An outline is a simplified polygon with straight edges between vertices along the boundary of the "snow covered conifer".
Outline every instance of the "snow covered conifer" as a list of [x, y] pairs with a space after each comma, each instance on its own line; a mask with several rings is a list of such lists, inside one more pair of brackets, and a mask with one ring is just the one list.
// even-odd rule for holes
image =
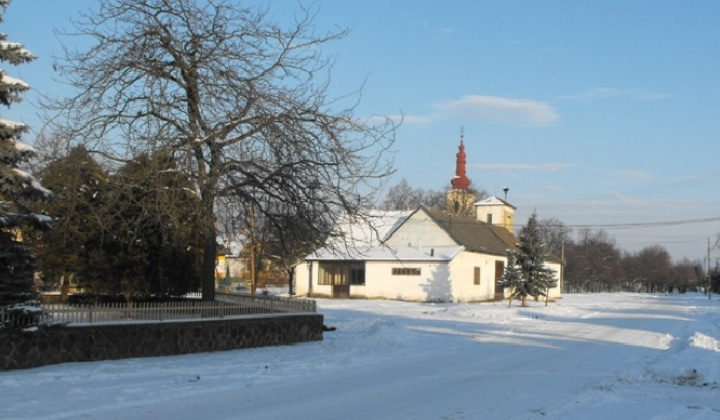
[[[540, 296], [546, 296], [549, 289], [557, 285], [557, 280], [554, 276], [555, 271], [546, 266], [545, 261], [548, 256], [537, 221], [536, 213], [533, 213], [529, 219], [527, 224], [521, 231], [519, 235], [519, 242], [509, 257], [507, 275], [508, 286], [514, 286], [510, 298], [520, 298], [524, 307], [527, 296], [531, 296], [536, 299]], [[516, 279], [517, 273], [513, 274], [513, 270], [520, 270], [521, 279]], [[513, 285], [509, 284], [509, 280], [513, 280]]]
[[505, 270], [504, 270], [500, 284], [504, 287], [509, 289], [508, 294], [508, 304], [511, 305], [512, 301], [516, 296], [516, 292], [523, 289], [524, 280], [521, 269], [516, 263], [515, 251], [508, 250], [508, 264]]
[[[0, 115], [0, 305], [20, 304], [34, 298], [33, 276], [35, 265], [35, 260], [28, 245], [22, 242], [22, 229], [28, 227], [49, 228], [50, 221], [49, 217], [30, 212], [24, 205], [30, 201], [49, 199], [52, 194], [46, 189], [30, 174], [20, 169], [20, 165], [36, 153], [33, 148], [18, 141], [19, 137], [27, 130], [27, 125], [7, 120]], [[20, 101], [20, 95], [30, 87], [23, 81], [8, 75], [5, 69], [0, 68], [0, 104], [8, 107]], [[0, 32], [0, 64], [18, 65], [32, 61], [35, 57], [20, 44], [7, 41], [7, 36]], [[0, 0], [0, 23], [10, 0]]]

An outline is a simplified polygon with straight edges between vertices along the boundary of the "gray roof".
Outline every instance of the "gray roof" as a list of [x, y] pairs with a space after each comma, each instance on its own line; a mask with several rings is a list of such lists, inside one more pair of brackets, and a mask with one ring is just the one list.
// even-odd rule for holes
[[472, 218], [449, 214], [441, 210], [428, 208], [422, 208], [435, 222], [436, 224], [444, 230], [460, 245], [465, 247], [468, 251], [495, 255], [506, 256], [508, 249], [514, 249], [517, 241], [515, 235], [505, 228], [500, 226], [489, 224]]

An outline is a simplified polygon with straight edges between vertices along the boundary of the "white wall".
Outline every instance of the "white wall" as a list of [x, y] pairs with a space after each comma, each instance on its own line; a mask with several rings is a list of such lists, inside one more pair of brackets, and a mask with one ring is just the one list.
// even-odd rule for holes
[[[372, 298], [376, 297], [414, 301], [447, 301], [450, 291], [448, 280], [448, 270], [447, 263], [441, 262], [414, 262], [383, 261], [379, 262], [367, 262], [366, 267], [366, 286], [351, 286], [351, 295]], [[417, 268], [421, 271], [420, 275], [392, 275], [393, 268]]]
[[425, 248], [449, 246], [457, 246], [458, 244], [423, 211], [417, 211], [396, 230], [386, 243], [392, 247], [412, 247]]
[[495, 225], [504, 227], [513, 233], [514, 229], [514, 212], [510, 207], [502, 205], [481, 205], [476, 207], [476, 219], [483, 222], [488, 222], [488, 215], [492, 213], [492, 224]]
[[[365, 285], [350, 285], [350, 292], [352, 297], [396, 299], [414, 301], [448, 301], [451, 291], [450, 284], [448, 279], [449, 271], [448, 264], [444, 262], [410, 262], [388, 261], [370, 261], [365, 264]], [[296, 268], [295, 277], [295, 294], [300, 295], [308, 295], [308, 272], [306, 264], [301, 264]], [[332, 296], [332, 285], [317, 285], [319, 262], [313, 262], [313, 278], [312, 291], [313, 295]], [[392, 275], [392, 268], [418, 268], [422, 271], [420, 275]]]
[[[445, 301], [464, 302], [485, 301], [494, 299], [495, 289], [495, 261], [500, 260], [507, 262], [504, 257], [466, 252], [462, 252], [451, 262], [372, 261], [365, 263], [365, 285], [350, 285], [350, 293], [352, 297], [395, 299], [413, 301]], [[308, 295], [308, 272], [306, 264], [300, 264], [295, 272], [295, 294], [300, 295]], [[319, 262], [313, 262], [313, 280], [312, 291], [313, 295], [332, 296], [332, 285], [317, 285]], [[392, 268], [420, 268], [421, 275], [392, 275]], [[474, 285], [474, 267], [481, 267], [481, 281], [479, 285]]]
[[[303, 296], [308, 294], [308, 269], [307, 264], [303, 262], [295, 267], [294, 280], [294, 291], [296, 295]], [[315, 284], [313, 288], [317, 287], [317, 275], [318, 263], [313, 261], [313, 276], [315, 279]]]
[[562, 284], [561, 281], [562, 269], [561, 264], [557, 263], [553, 263], [547, 262], [546, 265], [550, 268], [555, 270], [555, 278], [559, 281], [556, 287], [549, 290], [549, 295], [550, 299], [553, 299], [561, 297], [561, 288]]
[[[496, 261], [502, 261], [506, 267], [508, 258], [494, 255], [463, 252], [459, 257], [454, 260], [451, 266], [451, 274], [455, 301], [460, 302], [468, 302], [493, 300], [495, 296], [495, 269]], [[480, 285], [474, 284], [474, 267], [480, 267]]]
[[[500, 259], [507, 265], [506, 258], [497, 256], [467, 252], [463, 252], [450, 263], [408, 262], [372, 262], [366, 263], [366, 284], [362, 286], [350, 285], [351, 297], [398, 299], [414, 301], [438, 301], [447, 300], [450, 294], [454, 302], [467, 302], [493, 300], [495, 293], [495, 262]], [[296, 267], [294, 289], [297, 296], [308, 295], [308, 272], [306, 263]], [[317, 285], [319, 262], [313, 262], [313, 285], [313, 295], [332, 296], [332, 285]], [[405, 275], [392, 275], [392, 267], [412, 267], [421, 269], [421, 276]], [[549, 291], [550, 299], [561, 298], [561, 282], [557, 286]], [[481, 268], [481, 285], [474, 285], [474, 270], [476, 266]], [[556, 271], [555, 276], [560, 279], [560, 264], [548, 263], [549, 267]]]

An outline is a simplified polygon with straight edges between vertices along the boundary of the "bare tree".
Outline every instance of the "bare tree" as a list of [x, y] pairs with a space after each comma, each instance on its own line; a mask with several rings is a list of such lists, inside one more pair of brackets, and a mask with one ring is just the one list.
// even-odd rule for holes
[[694, 291], [699, 284], [701, 279], [697, 275], [697, 267], [703, 265], [699, 262], [693, 262], [686, 258], [684, 258], [673, 265], [674, 277], [674, 286], [677, 287], [679, 293], [685, 293], [688, 291]]
[[566, 254], [567, 263], [565, 267], [566, 291], [575, 292], [581, 291], [588, 292], [605, 292], [614, 290], [623, 277], [622, 270], [620, 265], [621, 253], [614, 240], [603, 230], [595, 232], [585, 229], [579, 232], [579, 239], [575, 242], [566, 247]]
[[267, 10], [244, 7], [231, 0], [102, 0], [96, 12], [83, 15], [75, 24], [75, 35], [89, 38], [93, 45], [82, 51], [67, 50], [64, 59], [56, 65], [60, 73], [77, 91], [77, 95], [52, 103], [52, 109], [63, 116], [52, 121], [70, 123], [53, 129], [67, 129], [89, 149], [113, 158], [128, 159], [139, 153], [161, 150], [182, 163], [201, 200], [200, 213], [204, 223], [203, 248], [203, 299], [214, 299], [214, 267], [217, 247], [214, 207], [218, 198], [231, 196], [269, 218], [276, 217], [272, 210], [280, 207], [299, 222], [298, 229], [326, 230], [326, 218], [344, 212], [353, 214], [375, 202], [375, 193], [392, 170], [392, 162], [387, 153], [393, 142], [396, 125], [388, 120], [378, 125], [355, 117], [356, 92], [344, 97], [332, 97], [329, 90], [332, 60], [325, 56], [321, 47], [348, 35], [343, 29], [319, 35], [313, 32], [313, 11], [301, 7], [293, 24], [286, 27], [271, 21]]
[[409, 208], [415, 208], [423, 204], [425, 192], [421, 189], [415, 189], [410, 186], [405, 178], [402, 178], [398, 184], [388, 189], [383, 203], [383, 207], [389, 210], [405, 210]]
[[[405, 210], [409, 208], [416, 208], [423, 206], [447, 210], [447, 199], [448, 191], [438, 190], [425, 190], [421, 188], [414, 188], [410, 186], [407, 180], [403, 177], [398, 184], [388, 189], [382, 203], [382, 207], [388, 210]], [[468, 199], [478, 201], [488, 197], [488, 193], [482, 189], [468, 188]], [[468, 207], [472, 208], [472, 203], [464, 203]], [[470, 217], [475, 217], [474, 213], [465, 214]]]
[[640, 275], [650, 291], [654, 292], [667, 291], [671, 286], [674, 275], [673, 268], [670, 255], [664, 247], [659, 245], [653, 245], [642, 248], [635, 256], [637, 259], [640, 270]]
[[571, 237], [572, 229], [568, 228], [563, 222], [556, 218], [546, 218], [538, 221], [538, 227], [543, 238], [546, 247], [548, 251], [558, 256], [562, 256], [562, 250], [563, 244], [571, 241]]

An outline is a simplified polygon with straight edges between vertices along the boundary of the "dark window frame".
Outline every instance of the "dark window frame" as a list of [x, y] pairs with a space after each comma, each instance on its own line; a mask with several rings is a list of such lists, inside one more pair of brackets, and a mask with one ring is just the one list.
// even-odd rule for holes
[[393, 267], [391, 273], [395, 276], [420, 276], [421, 274], [421, 268], [405, 267]]

